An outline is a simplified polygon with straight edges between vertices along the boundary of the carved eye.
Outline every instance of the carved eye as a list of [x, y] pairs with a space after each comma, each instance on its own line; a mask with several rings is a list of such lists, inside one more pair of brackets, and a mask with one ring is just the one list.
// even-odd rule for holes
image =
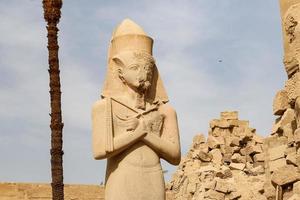
[[139, 66], [137, 65], [133, 65], [129, 67], [131, 68], [129, 69], [134, 70], [138, 70]]

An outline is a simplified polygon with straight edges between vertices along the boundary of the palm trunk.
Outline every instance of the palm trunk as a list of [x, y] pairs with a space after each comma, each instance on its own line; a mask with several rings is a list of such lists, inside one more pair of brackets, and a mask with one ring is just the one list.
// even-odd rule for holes
[[51, 182], [52, 190], [52, 200], [64, 200], [63, 169], [63, 154], [62, 147], [63, 143], [62, 136], [63, 122], [62, 124], [61, 100], [60, 79], [60, 75], [58, 53], [59, 45], [58, 47], [57, 34], [58, 30], [57, 25], [59, 21], [61, 12], [60, 11], [62, 4], [62, 0], [43, 0], [44, 16], [47, 23], [48, 38], [49, 64], [49, 72], [50, 80], [49, 87], [50, 85], [51, 117], [51, 122], [50, 126], [51, 130], [51, 166], [52, 184]]

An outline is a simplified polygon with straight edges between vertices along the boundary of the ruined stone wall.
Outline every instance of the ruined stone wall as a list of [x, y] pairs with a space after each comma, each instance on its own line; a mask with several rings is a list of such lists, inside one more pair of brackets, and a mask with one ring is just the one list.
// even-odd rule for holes
[[[50, 184], [25, 183], [0, 183], [0, 200], [52, 200], [51, 189]], [[94, 185], [85, 185], [65, 184], [65, 200], [104, 200], [104, 187], [99, 185], [100, 186]], [[167, 200], [172, 200], [172, 196], [168, 192], [167, 196]]]
[[[50, 184], [45, 184], [23, 183], [0, 183], [0, 200], [52, 200], [51, 189]], [[65, 200], [104, 200], [104, 188], [100, 186], [92, 185], [73, 185], [65, 184]]]
[[264, 192], [265, 174], [263, 146], [264, 139], [256, 134], [256, 129], [249, 127], [249, 122], [244, 120], [238, 120], [238, 112], [222, 112], [220, 118], [211, 121], [207, 140], [203, 134], [196, 135], [193, 140], [193, 143], [188, 153], [182, 160], [179, 166], [167, 188], [174, 195], [174, 199], [183, 200], [196, 200], [200, 199], [215, 200], [240, 199], [241, 200], [265, 200]]

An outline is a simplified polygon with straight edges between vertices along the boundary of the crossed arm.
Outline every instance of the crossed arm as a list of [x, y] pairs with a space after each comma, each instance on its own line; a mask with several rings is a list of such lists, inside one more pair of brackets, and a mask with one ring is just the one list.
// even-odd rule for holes
[[105, 100], [100, 100], [95, 103], [93, 107], [92, 115], [93, 149], [94, 159], [102, 159], [111, 157], [120, 153], [133, 144], [138, 141], [142, 141], [151, 148], [162, 158], [166, 160], [170, 163], [175, 165], [179, 164], [181, 158], [180, 149], [179, 135], [178, 130], [177, 119], [175, 110], [168, 105], [162, 105], [162, 109], [161, 107], [159, 111], [165, 115], [161, 136], [157, 135], [153, 133], [147, 133], [143, 123], [141, 121], [134, 131], [114, 137], [113, 140], [114, 150], [111, 152], [106, 152], [105, 147], [105, 133], [106, 129], [105, 118]]

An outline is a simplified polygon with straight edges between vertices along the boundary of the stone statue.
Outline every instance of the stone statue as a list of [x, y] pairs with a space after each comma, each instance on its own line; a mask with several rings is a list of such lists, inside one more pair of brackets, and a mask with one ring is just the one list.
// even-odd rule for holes
[[296, 117], [297, 127], [294, 134], [296, 138], [300, 138], [300, 72], [299, 72], [300, 54], [300, 0], [286, 1], [281, 0], [282, 24], [283, 29], [284, 51], [284, 64], [288, 77], [285, 87], [285, 91], [287, 92], [288, 99], [290, 107], [294, 108]]
[[108, 58], [108, 68], [103, 90], [101, 95], [102, 99], [97, 101], [94, 105], [92, 111], [93, 153], [95, 159], [107, 159], [106, 181], [105, 188], [105, 200], [165, 200], [165, 185], [160, 160], [160, 158], [164, 159], [174, 165], [178, 165], [181, 159], [179, 135], [176, 113], [174, 109], [168, 104], [168, 98], [153, 57], [152, 52], [153, 40], [147, 36], [141, 27], [129, 19], [125, 19], [116, 29], [113, 33], [109, 49]]

